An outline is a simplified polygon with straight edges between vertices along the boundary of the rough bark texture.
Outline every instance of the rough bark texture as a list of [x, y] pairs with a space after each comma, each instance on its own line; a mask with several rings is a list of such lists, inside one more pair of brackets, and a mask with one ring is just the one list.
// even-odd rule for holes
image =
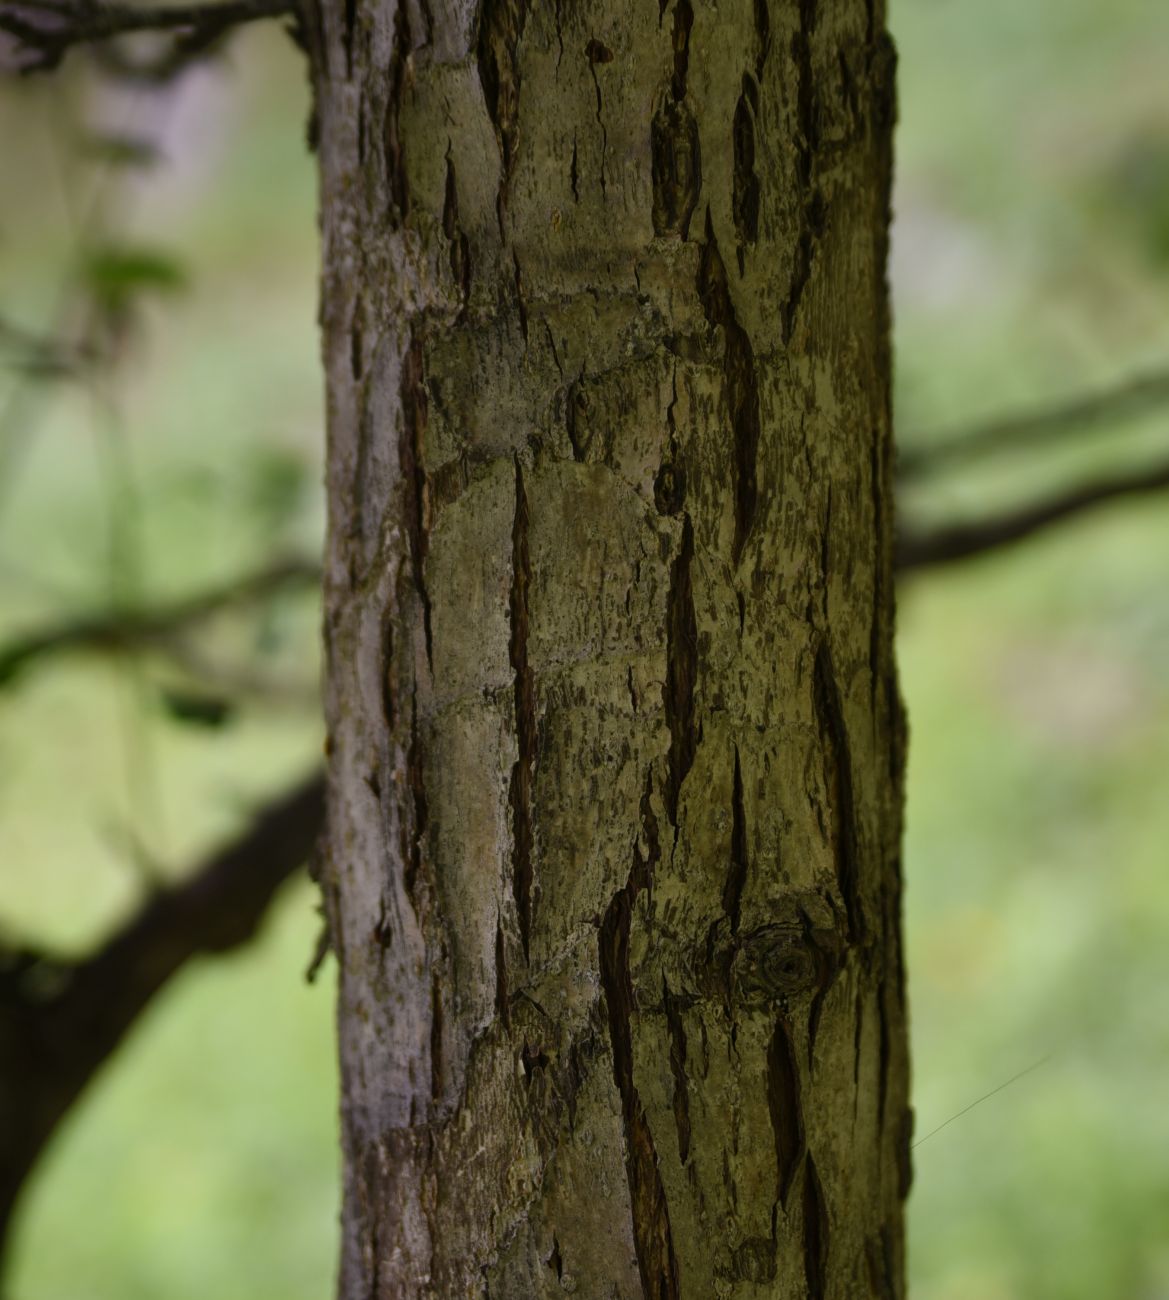
[[341, 1295], [347, 1300], [411, 1297], [898, 1297], [903, 1294], [902, 1203], [909, 1183], [906, 1032], [898, 921], [902, 730], [892, 654], [890, 435], [885, 259], [894, 61], [876, 0], [327, 0], [317, 46], [331, 514], [326, 584], [330, 750], [330, 910], [340, 964], [345, 1186]]

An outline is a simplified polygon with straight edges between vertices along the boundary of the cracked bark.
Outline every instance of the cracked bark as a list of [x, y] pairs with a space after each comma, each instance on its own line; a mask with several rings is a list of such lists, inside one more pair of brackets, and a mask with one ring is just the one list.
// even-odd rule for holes
[[317, 49], [329, 447], [325, 633], [330, 744], [327, 894], [339, 964], [345, 1182], [341, 1300], [564, 1295], [600, 1300], [901, 1296], [909, 1118], [898, 871], [903, 738], [892, 653], [889, 368], [884, 279], [893, 63], [880, 9], [862, 0], [661, 0], [642, 5], [514, 0], [327, 0]]

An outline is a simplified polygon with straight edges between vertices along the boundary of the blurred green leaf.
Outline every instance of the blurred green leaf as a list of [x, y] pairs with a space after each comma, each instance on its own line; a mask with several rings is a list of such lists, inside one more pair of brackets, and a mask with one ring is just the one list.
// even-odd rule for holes
[[244, 489], [249, 512], [267, 535], [274, 534], [296, 517], [303, 504], [309, 480], [309, 469], [302, 455], [288, 448], [270, 445], [257, 447], [248, 459]]
[[1156, 266], [1169, 263], [1169, 135], [1162, 130], [1143, 129], [1130, 138], [1103, 179], [1102, 191], [1108, 205], [1137, 240], [1144, 255]]
[[79, 152], [85, 158], [118, 167], [133, 169], [148, 169], [160, 162], [163, 156], [156, 143], [150, 139], [126, 134], [107, 133], [84, 136], [79, 143]]
[[187, 276], [182, 264], [168, 251], [144, 246], [108, 245], [91, 251], [82, 265], [82, 278], [97, 300], [110, 309], [123, 309], [141, 290], [175, 293], [186, 286]]
[[176, 722], [212, 729], [221, 728], [231, 721], [235, 714], [235, 704], [229, 698], [168, 688], [161, 692], [162, 705], [167, 715]]

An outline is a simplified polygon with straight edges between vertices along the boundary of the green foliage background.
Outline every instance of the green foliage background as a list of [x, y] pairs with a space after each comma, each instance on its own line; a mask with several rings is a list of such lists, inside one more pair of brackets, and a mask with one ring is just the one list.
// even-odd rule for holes
[[[900, 599], [901, 666], [912, 723], [906, 893], [918, 1132], [924, 1134], [1041, 1057], [1047, 1062], [921, 1145], [909, 1220], [915, 1300], [1086, 1300], [1169, 1297], [1169, 876], [1169, 512], [1154, 498], [1109, 508], [1015, 550], [903, 581]], [[0, 389], [0, 635], [115, 598], [178, 595], [246, 571], [276, 550], [316, 552], [322, 527], [313, 166], [302, 145], [307, 103], [299, 57], [276, 32], [250, 32], [168, 104], [149, 96], [102, 98], [83, 75], [0, 88], [6, 183], [0, 202], [0, 298], [5, 319], [52, 322], [63, 277], [75, 284], [102, 249], [81, 234], [98, 210], [127, 247], [157, 258], [127, 305], [116, 262], [100, 263], [126, 357], [101, 384]], [[898, 427], [906, 443], [1163, 365], [1169, 332], [1169, 10], [1148, 0], [896, 1], [892, 21], [902, 57], [894, 270]], [[330, 966], [311, 989], [301, 979], [318, 931], [309, 886], [286, 891], [258, 944], [236, 957], [192, 966], [165, 992], [68, 1122], [25, 1200], [9, 1292], [18, 1300], [309, 1300], [331, 1292], [338, 1173]], [[127, 669], [83, 658], [31, 675], [0, 702], [0, 924], [66, 951], [84, 951], [136, 904], [150, 874], [181, 870], [318, 754], [316, 612], [311, 600], [286, 597], [254, 616], [218, 619], [198, 648], [219, 666], [261, 665], [269, 690], [242, 690], [221, 727], [182, 726], [166, 702], [191, 684], [161, 659]], [[906, 492], [904, 516], [920, 522], [974, 514], [1092, 474], [1140, 463], [1169, 442], [1169, 410], [1044, 455], [1011, 455]], [[160, 164], [110, 181], [110, 145], [86, 151], [79, 124], [97, 115], [109, 134], [157, 138]]]

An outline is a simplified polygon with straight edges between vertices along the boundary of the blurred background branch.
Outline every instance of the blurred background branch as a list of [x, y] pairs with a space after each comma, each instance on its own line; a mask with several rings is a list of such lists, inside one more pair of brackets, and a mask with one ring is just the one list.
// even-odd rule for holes
[[71, 961], [16, 947], [0, 953], [0, 1258], [20, 1188], [62, 1118], [163, 985], [193, 956], [229, 952], [253, 937], [279, 885], [310, 858], [324, 820], [324, 781], [318, 772], [261, 810], [242, 834], [185, 874], [179, 884], [161, 888], [92, 955]]
[[315, 589], [320, 583], [320, 565], [293, 557], [269, 563], [260, 570], [175, 602], [134, 609], [116, 609], [73, 619], [25, 634], [0, 647], [0, 689], [8, 687], [21, 672], [58, 654], [70, 651], [128, 652], [149, 646], [168, 645], [194, 625], [224, 611], [260, 601], [287, 588]]
[[1132, 377], [1103, 391], [1061, 400], [1034, 410], [998, 418], [953, 432], [906, 438], [898, 448], [897, 471], [900, 481], [905, 482], [960, 468], [964, 464], [997, 453], [1027, 451], [1064, 443], [1072, 437], [1113, 430], [1136, 417], [1169, 409], [1169, 369]]
[[189, 62], [214, 50], [232, 29], [254, 21], [298, 14], [296, 0], [215, 0], [211, 3], [154, 6], [103, 3], [99, 0], [0, 0], [0, 30], [9, 34], [17, 43], [16, 62], [22, 73], [55, 69], [69, 50], [78, 45], [104, 43], [135, 32], [173, 33], [172, 45], [148, 64], [135, 64], [127, 59], [114, 70], [156, 80], [172, 75]]
[[1026, 539], [1056, 524], [1070, 520], [1098, 506], [1125, 498], [1169, 489], [1169, 462], [1163, 462], [1123, 475], [1111, 476], [974, 522], [920, 531], [903, 530], [895, 550], [895, 568], [899, 573], [943, 565], [977, 556]]

